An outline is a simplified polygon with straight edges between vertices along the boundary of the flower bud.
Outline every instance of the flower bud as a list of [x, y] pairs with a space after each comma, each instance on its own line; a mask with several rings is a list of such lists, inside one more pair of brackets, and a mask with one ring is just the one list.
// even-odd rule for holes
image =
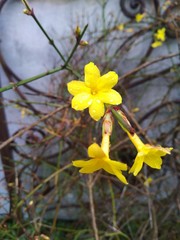
[[79, 38], [81, 34], [81, 30], [79, 26], [77, 26], [74, 33], [75, 33], [76, 39], [80, 39]]
[[42, 240], [50, 240], [50, 239], [47, 235], [43, 234], [40, 235], [40, 236]]
[[83, 40], [81, 40], [79, 44], [81, 46], [87, 46], [88, 44], [88, 42]]
[[114, 107], [112, 110], [113, 114], [115, 115], [118, 120], [119, 125], [121, 126], [124, 131], [128, 132], [132, 135], [134, 135], [135, 130], [134, 129], [131, 125], [126, 116], [118, 107]]
[[23, 13], [27, 15], [32, 15], [32, 11], [27, 9], [25, 9], [24, 8]]
[[109, 111], [107, 111], [104, 116], [103, 120], [102, 129], [102, 135], [106, 134], [111, 135], [113, 126], [113, 122], [112, 113]]

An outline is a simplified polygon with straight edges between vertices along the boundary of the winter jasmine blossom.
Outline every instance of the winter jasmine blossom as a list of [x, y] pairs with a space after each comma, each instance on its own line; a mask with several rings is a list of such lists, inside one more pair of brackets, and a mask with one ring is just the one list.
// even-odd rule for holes
[[86, 65], [85, 66], [84, 70], [85, 76], [84, 82], [76, 80], [71, 81], [67, 84], [68, 90], [74, 97], [73, 96], [72, 103], [72, 108], [78, 111], [81, 111], [87, 108], [89, 108], [89, 113], [92, 118], [96, 121], [97, 121], [104, 115], [105, 111], [104, 103], [105, 104], [117, 105], [122, 102], [122, 98], [120, 94], [116, 91], [112, 89], [117, 83], [118, 81], [118, 75], [113, 71], [111, 71], [102, 76], [100, 76], [100, 72], [98, 68], [94, 63], [91, 62]]
[[162, 29], [158, 29], [157, 31], [158, 32], [154, 34], [154, 35], [157, 40], [161, 40], [163, 43], [165, 41], [166, 35], [165, 34], [166, 28], [160, 28]]
[[122, 171], [126, 171], [127, 169], [127, 165], [123, 163], [113, 160], [112, 161], [109, 157], [98, 144], [94, 143], [88, 147], [88, 154], [91, 159], [89, 160], [77, 160], [73, 161], [73, 166], [75, 166], [81, 168], [79, 172], [84, 173], [92, 173], [98, 170], [103, 169], [107, 172], [111, 174], [116, 176], [119, 180], [126, 184], [128, 184], [126, 178], [123, 176]]
[[132, 135], [131, 134], [127, 132], [128, 135], [130, 139], [136, 148], [138, 152], [133, 165], [129, 171], [129, 173], [133, 173], [134, 176], [136, 176], [142, 168], [143, 167], [143, 163], [145, 163], [152, 168], [159, 169], [161, 169], [162, 162], [162, 158], [160, 157], [167, 155], [165, 154], [170, 154], [170, 150], [171, 152], [172, 148], [164, 148], [160, 146], [155, 146], [147, 144], [144, 144], [141, 140], [136, 134]]
[[118, 30], [123, 31], [124, 29], [124, 24], [122, 23], [123, 24], [119, 24], [117, 27]]
[[154, 48], [161, 46], [166, 39], [166, 34], [165, 36], [166, 28], [160, 28], [162, 29], [158, 29], [157, 31], [158, 32], [154, 34], [155, 41], [150, 45]]
[[141, 14], [142, 13], [138, 13], [137, 15], [136, 13], [135, 19], [137, 23], [141, 22], [145, 16], [145, 13]]
[[156, 48], [162, 46], [163, 42], [159, 41], [156, 41], [154, 42], [150, 45], [154, 48]]
[[116, 176], [119, 180], [126, 184], [128, 184], [126, 178], [123, 176], [122, 171], [126, 171], [127, 169], [127, 165], [123, 163], [113, 160], [112, 161], [109, 157], [110, 137], [110, 136], [112, 132], [112, 113], [107, 111], [103, 120], [102, 133], [102, 139], [101, 148], [98, 144], [94, 143], [88, 147], [88, 155], [91, 159], [87, 161], [88, 160], [77, 160], [73, 161], [73, 165], [81, 168], [80, 171], [82, 173], [92, 173], [98, 170], [103, 169], [107, 172], [111, 174]]

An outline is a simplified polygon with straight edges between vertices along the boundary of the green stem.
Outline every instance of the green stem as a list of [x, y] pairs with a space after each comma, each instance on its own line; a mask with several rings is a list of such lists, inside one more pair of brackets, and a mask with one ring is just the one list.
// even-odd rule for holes
[[64, 69], [68, 70], [72, 72], [79, 78], [81, 77], [81, 75], [73, 70], [68, 64], [77, 48], [81, 39], [85, 32], [88, 26], [89, 25], [86, 25], [83, 30], [78, 40], [72, 50], [67, 60], [64, 65], [65, 66], [58, 67], [48, 71], [27, 79], [22, 80], [17, 83], [11, 83], [10, 85], [0, 88], [0, 92], [3, 92], [11, 89], [15, 89], [15, 88], [25, 84], [49, 75], [55, 73]]
[[57, 47], [56, 44], [55, 44], [53, 39], [51, 38], [50, 37], [39, 21], [35, 15], [34, 12], [33, 8], [30, 7], [29, 3], [25, 0], [21, 1], [23, 2], [27, 9], [30, 13], [31, 14], [27, 14], [32, 17], [39, 27], [44, 34], [47, 38], [49, 40], [49, 44], [51, 44], [56, 51], [64, 62], [66, 62], [65, 58], [64, 57], [60, 51]]
[[80, 41], [81, 41], [82, 37], [84, 34], [88, 26], [88, 24], [86, 25], [85, 26], [81, 34], [77, 40], [75, 45], [72, 50], [64, 66], [66, 67], [74, 54], [74, 53], [79, 45]]
[[26, 0], [23, 1], [26, 6], [28, 10], [32, 11], [32, 13], [31, 15], [38, 25], [48, 39], [50, 43], [55, 49], [60, 56], [64, 62], [64, 65], [60, 67], [55, 68], [44, 73], [42, 73], [40, 74], [27, 79], [22, 80], [17, 83], [12, 83], [4, 87], [0, 88], [0, 92], [3, 92], [12, 89], [14, 89], [20, 86], [28, 83], [41, 78], [65, 69], [70, 71], [74, 74], [79, 78], [82, 76], [78, 73], [79, 72], [74, 71], [70, 65], [68, 65], [78, 46], [88, 26], [88, 24], [85, 26], [82, 32], [72, 50], [67, 60], [63, 57], [61, 53], [58, 49], [54, 43], [54, 42], [49, 36], [44, 29], [34, 14], [33, 10], [31, 10]]
[[0, 92], [2, 92], [12, 89], [16, 90], [15, 89], [20, 86], [28, 83], [41, 78], [57, 72], [63, 70], [63, 67], [58, 67], [56, 68], [55, 68], [46, 72], [40, 74], [30, 78], [22, 80], [16, 83], [12, 83], [4, 87], [0, 88]]
[[26, 7], [30, 12], [31, 10], [31, 9], [28, 2], [26, 0], [22, 0], [22, 2]]
[[43, 27], [35, 15], [34, 12], [33, 8], [31, 8], [28, 2], [29, 1], [23, 0], [22, 1], [26, 7], [29, 12], [29, 14], [28, 15], [32, 17], [40, 28], [41, 30], [47, 38], [49, 40], [49, 44], [52, 45], [63, 61], [66, 62], [65, 58], [64, 57], [60, 51], [55, 44], [53, 39], [50, 38], [48, 34]]
[[68, 66], [68, 64], [75, 52], [88, 26], [88, 24], [85, 26], [82, 32], [78, 38], [75, 45], [72, 50], [67, 60], [64, 57], [54, 42], [55, 41], [51, 38], [50, 37], [37, 18], [35, 14], [33, 9], [31, 9], [27, 1], [25, 0], [23, 0], [23, 2], [28, 10], [31, 12], [30, 16], [34, 19], [37, 24], [48, 40], [50, 45], [54, 46], [53, 47], [64, 62], [63, 68], [68, 70], [75, 74], [78, 77], [82, 76], [81, 75], [74, 71], [71, 67], [72, 66]]
[[41, 24], [35, 15], [33, 10], [31, 10], [32, 12], [31, 16], [32, 16], [35, 21], [42, 31], [49, 41], [49, 44], [53, 46], [53, 47], [59, 55], [64, 62], [66, 62], [65, 58], [64, 57], [60, 51], [57, 47], [56, 44], [55, 44], [53, 39], [51, 39], [45, 30], [42, 26]]

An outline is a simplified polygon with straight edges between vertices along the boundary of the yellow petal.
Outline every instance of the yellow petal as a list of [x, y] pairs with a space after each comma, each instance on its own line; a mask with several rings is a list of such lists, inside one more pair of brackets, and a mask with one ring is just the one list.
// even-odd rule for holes
[[161, 157], [156, 155], [157, 154], [148, 154], [148, 155], [144, 157], [144, 163], [145, 163], [152, 168], [159, 169], [161, 169], [162, 161]]
[[91, 105], [92, 101], [92, 97], [91, 94], [87, 93], [81, 93], [73, 97], [72, 102], [72, 108], [78, 111], [79, 110], [83, 110], [87, 108]]
[[162, 42], [160, 41], [155, 41], [155, 42], [151, 44], [152, 49], [153, 48], [156, 48], [162, 45]]
[[123, 24], [119, 24], [117, 27], [118, 30], [122, 31], [124, 28], [124, 24], [122, 23]]
[[97, 86], [97, 90], [101, 90], [105, 89], [108, 90], [112, 88], [117, 84], [118, 80], [118, 75], [113, 71], [108, 72], [107, 74], [105, 74], [99, 78], [97, 84], [96, 82]]
[[122, 182], [125, 184], [129, 184], [128, 183], [125, 177], [122, 173], [123, 172], [116, 170], [118, 169], [113, 168], [114, 175]]
[[135, 18], [136, 22], [141, 22], [142, 20], [145, 16], [145, 14], [137, 13], [139, 14], [136, 14]]
[[[103, 161], [102, 168], [107, 172], [114, 175], [114, 172], [113, 172], [111, 164], [108, 163], [112, 160], [108, 159], [110, 160], [106, 159], [106, 161]], [[108, 161], [107, 162], [107, 160], [108, 160]]]
[[67, 87], [70, 94], [75, 95], [80, 94], [78, 93], [83, 93], [83, 92], [91, 94], [89, 93], [91, 93], [91, 89], [86, 86], [84, 82], [74, 80], [70, 82], [67, 84]]
[[89, 113], [92, 118], [96, 121], [97, 121], [103, 116], [105, 111], [104, 104], [98, 99], [94, 98], [92, 103], [89, 107]]
[[115, 105], [121, 104], [122, 102], [122, 98], [120, 94], [116, 91], [112, 89], [109, 89], [111, 90], [101, 92], [101, 91], [97, 94], [97, 98], [101, 100], [104, 103]]
[[143, 167], [143, 163], [144, 157], [142, 156], [138, 153], [136, 158], [135, 159], [134, 163], [130, 170], [129, 169], [129, 173], [133, 173], [134, 176], [136, 176], [142, 168]]
[[85, 173], [93, 173], [93, 172], [98, 170], [101, 169], [101, 165], [99, 163], [101, 162], [97, 159], [92, 159], [90, 160], [85, 161], [83, 160], [77, 160], [73, 161], [73, 166], [80, 167], [81, 167], [80, 171], [78, 172]]
[[145, 144], [142, 149], [143, 152], [147, 153], [156, 154], [156, 156], [165, 156], [166, 154], [170, 154], [170, 153], [173, 148], [164, 148], [160, 146], [154, 146], [149, 144]]
[[165, 41], [165, 37], [166, 37], [165, 33], [166, 29], [164, 28], [160, 29], [159, 30], [158, 28], [157, 33], [154, 34], [155, 38], [162, 41]]
[[113, 167], [112, 162], [113, 161], [109, 159], [109, 161], [105, 161], [103, 165], [103, 169], [107, 172], [111, 174], [116, 176], [119, 180], [126, 184], [128, 184], [126, 179], [123, 175], [121, 171], [115, 167]]
[[110, 164], [114, 167], [112, 168], [116, 168], [118, 170], [122, 170], [126, 171], [127, 169], [127, 164], [122, 163], [114, 160], [110, 160]]
[[[92, 173], [101, 169], [102, 168], [100, 164], [97, 163], [92, 166], [82, 167], [84, 168], [80, 169], [80, 171], [78, 172], [85, 173]], [[95, 161], [95, 160], [96, 159], [92, 160]]]
[[75, 160], [73, 161], [72, 162], [73, 166], [77, 167], [81, 167], [79, 168], [86, 166], [87, 166], [87, 162], [89, 161], [85, 160]]
[[88, 149], [88, 156], [92, 158], [101, 158], [105, 157], [105, 154], [99, 145], [95, 143], [94, 143], [90, 145]]
[[96, 88], [98, 78], [100, 77], [100, 72], [96, 65], [92, 62], [88, 63], [90, 64], [85, 65], [84, 71], [85, 77], [85, 82], [86, 86], [92, 88], [92, 89]]
[[165, 156], [166, 154], [170, 154], [172, 149], [174, 149], [172, 147], [168, 148], [164, 148], [160, 146], [155, 146], [155, 147], [157, 151], [160, 156]]

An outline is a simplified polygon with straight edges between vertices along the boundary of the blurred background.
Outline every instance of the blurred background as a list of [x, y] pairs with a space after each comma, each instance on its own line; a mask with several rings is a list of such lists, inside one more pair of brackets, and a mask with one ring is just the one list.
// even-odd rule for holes
[[[128, 239], [137, 240], [164, 239], [178, 240], [180, 233], [179, 221], [180, 201], [178, 193], [179, 186], [180, 152], [180, 54], [180, 1], [146, 0], [87, 0], [58, 0], [33, 0], [29, 3], [39, 21], [63, 55], [67, 60], [77, 42], [75, 31], [78, 25], [82, 31], [89, 24], [81, 40], [89, 42], [86, 46], [78, 45], [70, 58], [71, 69], [65, 69], [19, 87], [0, 93], [0, 223], [0, 239], [7, 240], [41, 239], [110, 240]], [[131, 123], [144, 142], [173, 148], [172, 155], [164, 157], [162, 169], [158, 171], [145, 167], [137, 177], [126, 175], [129, 185], [125, 186], [117, 179], [103, 171], [96, 173], [91, 176], [81, 174], [71, 164], [72, 160], [79, 159], [87, 159], [87, 148], [94, 141], [101, 143], [101, 121], [96, 123], [88, 116], [88, 111], [76, 112], [70, 106], [71, 97], [67, 90], [66, 84], [73, 79], [78, 79], [77, 74], [83, 79], [84, 73], [84, 65], [90, 62], [94, 62], [104, 74], [112, 70], [118, 73], [119, 81], [115, 88], [123, 97], [122, 108]], [[22, 13], [25, 7], [21, 1], [13, 0], [0, 0], [0, 7], [0, 87], [15, 83], [63, 65], [64, 63], [32, 17]], [[131, 166], [136, 155], [136, 151], [124, 133], [115, 122], [113, 134], [111, 138], [111, 151], [110, 156]], [[161, 46], [154, 49], [151, 45], [155, 40], [154, 34], [161, 28], [166, 28], [166, 37]], [[137, 14], [143, 14], [142, 20], [137, 20]]]

